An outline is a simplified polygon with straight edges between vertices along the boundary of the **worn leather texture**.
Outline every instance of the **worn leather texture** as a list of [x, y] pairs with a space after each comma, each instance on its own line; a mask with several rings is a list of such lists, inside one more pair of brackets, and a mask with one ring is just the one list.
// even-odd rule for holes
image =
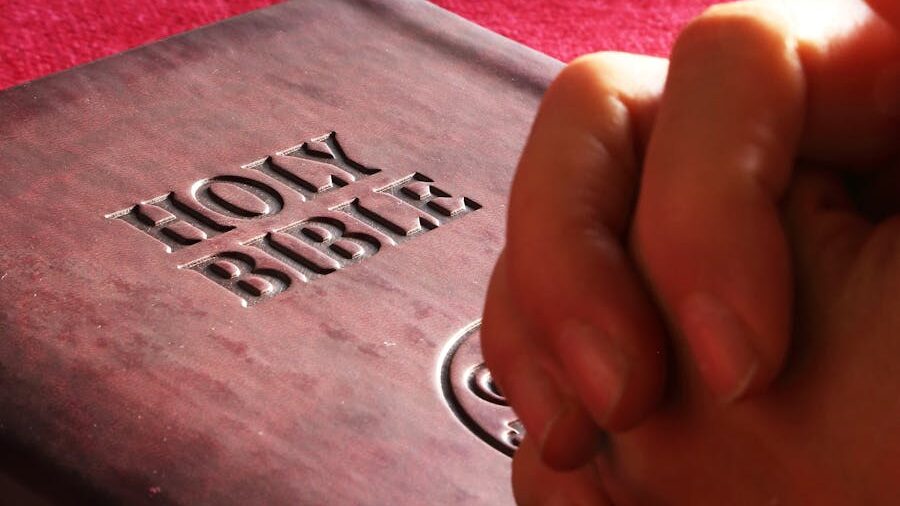
[[47, 489], [60, 485], [91, 500], [133, 504], [510, 504], [509, 455], [519, 427], [485, 374], [469, 382], [479, 359], [464, 367], [452, 365], [460, 339], [474, 342], [487, 279], [502, 243], [506, 197], [513, 170], [541, 93], [562, 64], [422, 2], [379, 0], [283, 3], [0, 93], [0, 233], [5, 239], [0, 258], [0, 437], [32, 463], [46, 467]]

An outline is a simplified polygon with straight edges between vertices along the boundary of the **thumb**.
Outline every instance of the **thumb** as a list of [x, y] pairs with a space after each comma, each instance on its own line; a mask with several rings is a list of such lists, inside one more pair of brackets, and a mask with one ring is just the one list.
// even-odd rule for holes
[[780, 371], [789, 344], [792, 289], [789, 253], [778, 206], [790, 179], [804, 114], [803, 73], [788, 24], [780, 13], [763, 4], [745, 2], [712, 7], [683, 31], [673, 51], [666, 87], [648, 149], [633, 234], [635, 252], [674, 330], [682, 337], [705, 383], [717, 397], [730, 402], [753, 392], [764, 390]]

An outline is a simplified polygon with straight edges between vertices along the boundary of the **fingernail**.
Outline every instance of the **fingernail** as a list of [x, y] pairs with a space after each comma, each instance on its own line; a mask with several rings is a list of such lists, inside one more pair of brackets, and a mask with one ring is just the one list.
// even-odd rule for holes
[[621, 399], [626, 379], [626, 362], [622, 353], [612, 342], [609, 336], [588, 324], [574, 320], [565, 323], [561, 329], [558, 346], [561, 360], [572, 378], [580, 383], [580, 394], [585, 402], [585, 406], [595, 420], [602, 425], [606, 421]]
[[551, 433], [553, 425], [558, 421], [565, 410], [562, 395], [550, 376], [538, 366], [529, 365], [520, 368], [517, 372], [508, 379], [504, 392], [507, 397], [516, 408], [517, 413], [523, 420], [528, 431], [539, 436], [538, 441], [542, 448], [547, 435]]
[[682, 331], [704, 380], [716, 396], [724, 402], [732, 402], [742, 397], [748, 390], [759, 368], [759, 361], [753, 346], [752, 332], [740, 317], [731, 309], [717, 298], [705, 293], [697, 293], [688, 297], [680, 308], [679, 319]]
[[560, 470], [569, 470], [578, 468], [584, 465], [597, 451], [601, 442], [600, 438], [602, 434], [592, 420], [589, 414], [578, 404], [573, 400], [569, 399], [563, 403], [562, 409], [547, 425], [538, 442], [542, 461], [553, 469]]
[[575, 400], [565, 395], [561, 387], [550, 373], [536, 364], [521, 364], [515, 375], [509, 377], [505, 385], [505, 393], [519, 416], [523, 421], [528, 432], [535, 435], [542, 461], [554, 469], [572, 469], [583, 465], [596, 450], [600, 433], [590, 416]]

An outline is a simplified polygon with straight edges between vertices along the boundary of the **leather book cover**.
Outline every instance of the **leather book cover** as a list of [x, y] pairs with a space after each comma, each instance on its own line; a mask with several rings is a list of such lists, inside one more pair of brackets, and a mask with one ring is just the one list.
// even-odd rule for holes
[[503, 242], [506, 196], [517, 158], [542, 93], [562, 64], [471, 24], [428, 3], [397, 0], [309, 0], [281, 4], [0, 92], [0, 439], [7, 482], [25, 483], [36, 495], [60, 502], [179, 504], [510, 504], [509, 458], [522, 430], [481, 363], [477, 329], [489, 272]]

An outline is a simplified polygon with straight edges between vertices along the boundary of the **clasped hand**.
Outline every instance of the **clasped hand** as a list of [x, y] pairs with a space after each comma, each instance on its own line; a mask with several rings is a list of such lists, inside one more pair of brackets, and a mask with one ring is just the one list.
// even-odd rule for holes
[[748, 504], [900, 504], [900, 217], [900, 171], [896, 168], [900, 131], [900, 4], [886, 0], [857, 1], [751, 1], [715, 6], [683, 29], [669, 60], [606, 52], [584, 57], [568, 65], [547, 92], [521, 158], [511, 192], [507, 242], [491, 280], [482, 329], [483, 352], [489, 368], [529, 432], [513, 463], [513, 486], [521, 504]]

